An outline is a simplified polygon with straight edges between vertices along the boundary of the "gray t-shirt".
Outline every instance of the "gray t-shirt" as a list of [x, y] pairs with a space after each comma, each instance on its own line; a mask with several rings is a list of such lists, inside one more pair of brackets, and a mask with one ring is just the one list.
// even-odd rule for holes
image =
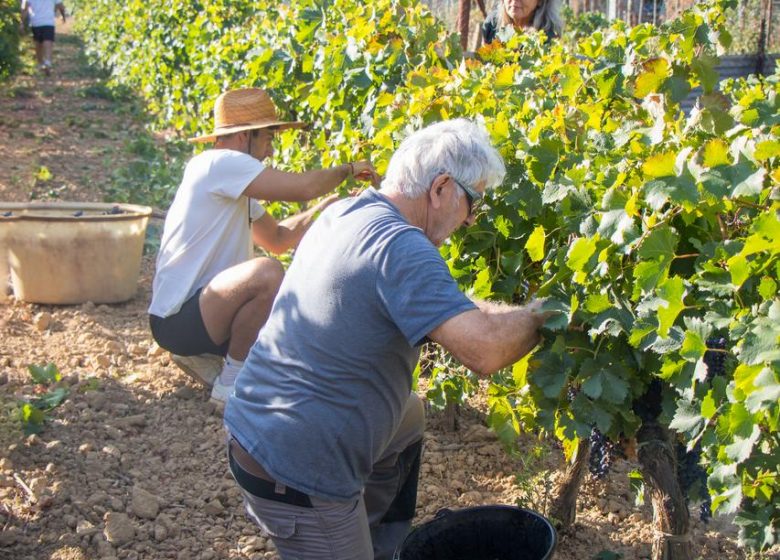
[[351, 500], [358, 496], [376, 461], [394, 434], [410, 391], [413, 371], [419, 357], [419, 346], [431, 331], [448, 319], [476, 307], [458, 288], [440, 254], [419, 228], [411, 226], [387, 199], [371, 188], [358, 197], [339, 202], [326, 209], [303, 239], [282, 284], [270, 316], [237, 379], [235, 394], [229, 401], [224, 416], [226, 427], [273, 477], [287, 485], [322, 499]]

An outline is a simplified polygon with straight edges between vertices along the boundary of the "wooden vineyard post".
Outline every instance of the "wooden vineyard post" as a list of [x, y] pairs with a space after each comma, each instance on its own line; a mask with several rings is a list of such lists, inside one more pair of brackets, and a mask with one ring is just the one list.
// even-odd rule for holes
[[576, 451], [574, 462], [568, 465], [561, 483], [556, 494], [553, 498], [549, 514], [559, 531], [565, 531], [573, 525], [576, 519], [576, 509], [578, 493], [585, 473], [590, 451], [590, 444], [588, 438], [581, 438]]
[[469, 34], [470, 11], [471, 7], [471, 0], [459, 0], [458, 17], [458, 29], [460, 36], [460, 42], [461, 46], [464, 51], [467, 49]]
[[652, 560], [693, 560], [693, 551], [689, 528], [689, 513], [686, 500], [679, 486], [676, 474], [676, 460], [674, 451], [669, 439], [668, 431], [656, 422], [645, 422], [637, 434], [638, 457], [645, 483], [650, 492], [653, 508], [653, 524], [654, 534], [652, 544]]

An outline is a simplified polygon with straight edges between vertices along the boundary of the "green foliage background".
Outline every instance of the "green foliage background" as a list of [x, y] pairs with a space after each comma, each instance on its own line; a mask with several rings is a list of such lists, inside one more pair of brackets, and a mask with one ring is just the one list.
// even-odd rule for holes
[[20, 58], [19, 45], [20, 41], [19, 32], [19, 3], [15, 0], [0, 0], [0, 80], [5, 80], [16, 71], [20, 66]]
[[[489, 392], [492, 427], [510, 442], [520, 430], [546, 431], [570, 449], [595, 426], [612, 437], [633, 435], [641, 423], [632, 406], [653, 379], [663, 381], [665, 421], [689, 447], [701, 442], [715, 510], [737, 515], [743, 543], [758, 549], [775, 544], [780, 520], [780, 460], [778, 430], [780, 419], [780, 140], [780, 75], [718, 85], [717, 60], [732, 43], [725, 27], [728, 2], [701, 4], [660, 28], [647, 24], [631, 28], [619, 21], [570, 42], [545, 44], [544, 37], [528, 33], [481, 49], [476, 59], [464, 60], [454, 37], [414, 0], [303, 0], [292, 5], [250, 1], [134, 0], [119, 5], [105, 0], [79, 0], [81, 11], [91, 14], [79, 24], [92, 53], [113, 71], [114, 79], [143, 95], [162, 128], [172, 128], [187, 136], [210, 130], [213, 99], [225, 88], [250, 85], [269, 88], [284, 116], [314, 123], [309, 132], [287, 132], [280, 137], [276, 164], [293, 170], [369, 157], [382, 173], [395, 147], [411, 131], [440, 119], [462, 116], [483, 120], [507, 163], [508, 180], [489, 196], [477, 226], [457, 233], [441, 252], [461, 285], [476, 296], [518, 302], [541, 295], [558, 314], [548, 325], [544, 343], [532, 356], [494, 377]], [[703, 360], [707, 340], [715, 335], [729, 338], [726, 376], [710, 377]], [[439, 378], [438, 395], [453, 398], [472, 387], [468, 379], [451, 373]], [[689, 117], [679, 111], [679, 103], [697, 85], [706, 93]], [[571, 403], [567, 397], [569, 388], [579, 389]]]

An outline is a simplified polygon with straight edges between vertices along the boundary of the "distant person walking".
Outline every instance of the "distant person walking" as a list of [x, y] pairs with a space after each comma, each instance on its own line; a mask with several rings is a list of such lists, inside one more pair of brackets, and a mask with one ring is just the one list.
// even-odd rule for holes
[[26, 24], [31, 28], [35, 47], [36, 60], [39, 70], [43, 71], [46, 75], [50, 75], [52, 68], [52, 59], [53, 45], [55, 38], [55, 21], [57, 11], [61, 15], [62, 21], [66, 22], [66, 14], [64, 4], [58, 0], [21, 0], [21, 7], [22, 23], [23, 31]]

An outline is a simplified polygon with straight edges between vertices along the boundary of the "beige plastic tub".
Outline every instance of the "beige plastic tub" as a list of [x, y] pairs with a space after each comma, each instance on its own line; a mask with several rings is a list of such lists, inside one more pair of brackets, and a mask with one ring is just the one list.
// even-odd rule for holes
[[58, 202], [54, 203], [0, 203], [0, 300], [4, 297], [8, 276], [15, 297], [23, 301], [51, 304], [76, 304], [89, 301], [97, 303], [113, 303], [125, 301], [133, 297], [136, 292], [146, 228], [152, 208], [127, 204]]

